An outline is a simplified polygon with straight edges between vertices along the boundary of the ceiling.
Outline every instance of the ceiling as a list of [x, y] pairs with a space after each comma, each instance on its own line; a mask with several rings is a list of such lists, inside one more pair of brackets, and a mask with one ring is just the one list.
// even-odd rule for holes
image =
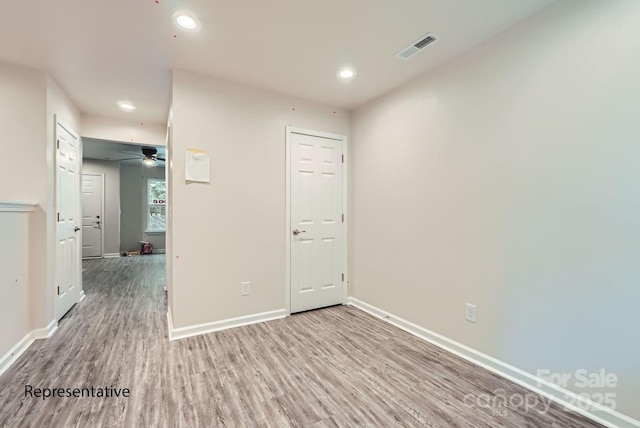
[[[162, 146], [157, 146], [130, 144], [107, 140], [98, 139], [83, 137], [83, 159], [91, 159], [117, 161], [129, 164], [141, 164], [144, 157], [142, 154], [142, 147], [151, 147], [156, 149], [158, 158], [165, 158], [166, 152], [166, 148]], [[156, 163], [161, 166], [165, 163], [160, 161]]]
[[[348, 109], [352, 109], [415, 77], [508, 28], [549, 5], [556, 0], [326, 0], [314, 2], [306, 0], [257, 1], [253, 0], [40, 0], [14, 1], [4, 3], [0, 26], [0, 61], [35, 67], [48, 71], [84, 114], [127, 118], [156, 123], [166, 123], [170, 99], [171, 69], [178, 69], [230, 80]], [[442, 38], [408, 61], [396, 58], [395, 54], [430, 31]], [[201, 21], [201, 30], [185, 32], [173, 24], [171, 17], [178, 10], [189, 10]], [[354, 67], [358, 75], [347, 82], [338, 80], [336, 73], [341, 66]], [[120, 100], [129, 100], [138, 107], [134, 112], [124, 113], [115, 104]]]

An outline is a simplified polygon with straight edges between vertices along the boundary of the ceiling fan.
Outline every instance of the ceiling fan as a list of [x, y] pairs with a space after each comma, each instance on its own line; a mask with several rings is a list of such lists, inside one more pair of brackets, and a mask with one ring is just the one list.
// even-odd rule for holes
[[[165, 158], [158, 157], [157, 153], [157, 149], [152, 147], [141, 147], [142, 155], [134, 157], [131, 158], [121, 159], [118, 161], [123, 161], [141, 159], [144, 164], [150, 166], [155, 165], [157, 161], [165, 162]], [[126, 154], [132, 154], [127, 152]], [[125, 153], [124, 151], [120, 153]]]

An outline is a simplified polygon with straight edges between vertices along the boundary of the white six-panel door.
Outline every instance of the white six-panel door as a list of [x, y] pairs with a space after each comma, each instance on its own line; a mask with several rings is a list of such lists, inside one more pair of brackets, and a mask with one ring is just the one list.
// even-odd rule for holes
[[318, 136], [295, 132], [291, 132], [289, 136], [290, 140], [290, 265], [290, 309], [292, 313], [343, 303], [344, 278], [343, 255], [343, 139]]
[[102, 256], [102, 227], [103, 221], [102, 216], [103, 206], [103, 176], [94, 174], [82, 174], [82, 258]]
[[80, 162], [79, 157], [79, 139], [73, 131], [67, 129], [59, 123], [56, 123], [56, 216], [57, 223], [56, 234], [56, 291], [57, 295], [56, 308], [56, 314], [58, 320], [64, 316], [78, 300], [81, 278], [80, 274], [79, 231], [79, 202], [80, 198], [79, 185], [80, 178], [79, 173]]

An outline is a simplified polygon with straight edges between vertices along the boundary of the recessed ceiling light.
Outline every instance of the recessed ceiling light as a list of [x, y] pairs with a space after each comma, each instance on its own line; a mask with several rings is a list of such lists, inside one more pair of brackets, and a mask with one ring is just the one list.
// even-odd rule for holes
[[136, 108], [131, 102], [125, 101], [120, 101], [117, 103], [121, 110], [128, 112], [134, 111]]
[[356, 74], [355, 70], [354, 70], [351, 68], [343, 68], [338, 72], [338, 76], [343, 79], [349, 79], [353, 78]]
[[189, 13], [184, 11], [179, 11], [174, 14], [174, 20], [177, 26], [185, 30], [191, 31], [196, 30], [199, 26], [197, 19]]

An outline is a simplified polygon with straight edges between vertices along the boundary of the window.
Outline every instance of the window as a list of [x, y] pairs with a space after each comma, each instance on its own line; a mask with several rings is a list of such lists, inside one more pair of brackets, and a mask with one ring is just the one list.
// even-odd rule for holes
[[147, 184], [147, 232], [165, 232], [166, 208], [166, 185], [165, 180], [159, 179], [148, 179]]

